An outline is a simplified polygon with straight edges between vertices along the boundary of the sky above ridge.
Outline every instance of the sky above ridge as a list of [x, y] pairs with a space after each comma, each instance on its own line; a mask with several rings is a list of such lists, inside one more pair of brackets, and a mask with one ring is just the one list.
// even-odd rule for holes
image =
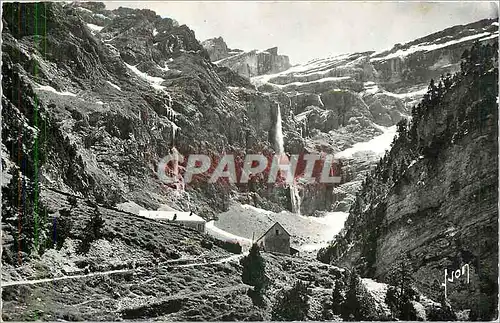
[[498, 5], [494, 2], [336, 2], [310, 1], [306, 2], [242, 1], [214, 1], [208, 2], [186, 1], [163, 1], [159, 2], [137, 1], [104, 1], [108, 10], [120, 7], [143, 8], [151, 9], [161, 16], [172, 18], [194, 30], [198, 40], [222, 36], [230, 48], [236, 48], [245, 50], [264, 49], [277, 46], [280, 54], [288, 55], [292, 64], [303, 63], [311, 59], [331, 56], [339, 54], [373, 50], [378, 51], [390, 48], [397, 43], [403, 43], [455, 25], [468, 23], [487, 18], [498, 17]]

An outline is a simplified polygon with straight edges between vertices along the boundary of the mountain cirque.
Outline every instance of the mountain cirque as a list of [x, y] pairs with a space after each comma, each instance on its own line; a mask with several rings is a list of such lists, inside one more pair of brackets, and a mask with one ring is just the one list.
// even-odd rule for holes
[[[108, 10], [100, 3], [54, 4], [3, 3], [2, 58], [2, 154], [3, 184], [2, 195], [3, 281], [19, 281], [24, 284], [3, 287], [3, 320], [111, 320], [153, 318], [172, 320], [261, 320], [270, 318], [270, 306], [279, 290], [292, 285], [296, 278], [309, 282], [311, 290], [309, 320], [327, 319], [321, 312], [336, 282], [348, 283], [348, 270], [314, 260], [264, 254], [272, 280], [265, 308], [254, 305], [241, 278], [240, 258], [217, 245], [215, 239], [171, 223], [154, 222], [117, 208], [126, 203], [153, 210], [166, 205], [182, 210], [191, 209], [208, 220], [231, 208], [229, 204], [244, 201], [275, 212], [292, 209], [287, 189], [258, 187], [255, 192], [247, 192], [248, 187], [200, 184], [179, 191], [160, 182], [155, 174], [158, 161], [175, 147], [184, 155], [203, 152], [217, 157], [222, 152], [273, 152], [278, 104], [281, 110], [285, 151], [292, 153], [313, 152], [336, 153], [344, 159], [343, 184], [319, 187], [299, 186], [302, 215], [321, 215], [321, 211], [349, 211], [366, 175], [370, 172], [392, 140], [397, 122], [411, 114], [411, 110], [426, 91], [430, 79], [459, 70], [462, 52], [476, 41], [493, 42], [498, 35], [498, 24], [491, 20], [451, 28], [380, 53], [356, 53], [321, 59], [290, 68], [287, 56], [277, 54], [277, 48], [246, 52], [229, 49], [220, 38], [200, 45], [193, 31], [169, 18], [162, 18], [150, 10], [120, 9]], [[36, 214], [48, 224], [54, 219], [73, 221], [62, 246], [37, 253], [27, 248], [17, 253], [17, 231], [20, 214], [22, 227], [31, 225], [29, 214]], [[363, 279], [363, 287], [375, 319], [388, 319], [385, 301], [380, 298], [388, 286]], [[76, 251], [85, 234], [87, 222], [98, 212], [104, 224], [102, 237], [93, 242], [85, 256]], [[437, 303], [421, 301], [427, 309], [440, 307]], [[19, 25], [18, 17], [35, 17]], [[28, 201], [19, 207], [21, 195]]]

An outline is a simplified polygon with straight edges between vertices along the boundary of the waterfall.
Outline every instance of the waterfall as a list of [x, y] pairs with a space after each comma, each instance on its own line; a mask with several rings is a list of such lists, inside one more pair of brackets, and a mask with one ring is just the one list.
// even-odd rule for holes
[[[276, 155], [280, 156], [280, 160], [286, 160], [286, 162], [289, 162], [288, 158], [285, 154], [284, 146], [284, 142], [282, 128], [282, 120], [280, 106], [278, 102], [277, 113], [275, 131], [276, 151]], [[293, 181], [289, 186], [290, 197], [292, 209], [292, 212], [300, 214], [300, 204], [301, 204], [299, 192], [297, 184]]]
[[290, 197], [292, 209], [292, 212], [297, 214], [300, 215], [301, 200], [300, 198], [298, 186], [295, 182], [291, 183], [289, 188], [290, 190]]
[[173, 174], [177, 179], [175, 183], [176, 189], [176, 193], [177, 197], [178, 195], [185, 191], [185, 184], [182, 175], [179, 174], [179, 169], [180, 155], [175, 145], [176, 135], [180, 127], [177, 126], [176, 121], [176, 113], [171, 107], [171, 98], [170, 100], [170, 106], [166, 105], [167, 118], [170, 122], [170, 126], [172, 127], [171, 152], [175, 157], [173, 165]]
[[321, 107], [325, 107], [325, 106], [321, 98], [321, 96], [319, 93], [317, 96], [318, 100], [321, 105]]
[[282, 128], [282, 121], [280, 107], [280, 106], [278, 102], [277, 113], [275, 131], [276, 151], [277, 155], [281, 155], [285, 152], [284, 149], [284, 142]]
[[170, 108], [172, 108], [172, 102], [173, 104], [172, 99], [172, 98], [170, 94], [166, 91], [163, 92], [167, 95], [168, 99], [168, 103], [169, 101], [168, 106]]
[[177, 117], [176, 112], [171, 108], [172, 107], [167, 105], [165, 106], [166, 110], [166, 116], [169, 121], [172, 128], [172, 147], [176, 146], [175, 145], [175, 141], [176, 135], [179, 129], [180, 129], [175, 122], [177, 121]]
[[304, 118], [299, 121], [298, 122], [298, 130], [301, 138], [306, 138], [307, 136], [307, 118]]
[[175, 140], [177, 131], [179, 128], [172, 120], [171, 124], [172, 128], [172, 146], [175, 146]]
[[177, 194], [177, 195], [184, 191], [185, 190], [185, 186], [182, 175], [179, 173], [179, 169], [180, 155], [178, 151], [175, 147], [172, 147], [171, 153], [176, 157], [173, 161], [173, 168], [172, 172], [173, 174], [176, 178], [177, 179], [175, 183], [176, 189], [178, 193]]

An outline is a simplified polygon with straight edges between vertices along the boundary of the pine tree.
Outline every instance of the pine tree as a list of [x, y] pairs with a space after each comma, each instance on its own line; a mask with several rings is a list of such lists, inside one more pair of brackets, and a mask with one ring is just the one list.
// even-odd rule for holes
[[78, 203], [78, 201], [76, 197], [74, 196], [69, 196], [68, 195], [67, 200], [70, 205], [71, 210], [72, 209], [76, 207]]
[[19, 228], [13, 234], [15, 242], [12, 246], [14, 252], [37, 253], [41, 255], [45, 250], [45, 245], [48, 240], [49, 228], [45, 220], [46, 209], [38, 197], [36, 184], [16, 168], [12, 167], [9, 171], [12, 177], [8, 185], [2, 188], [3, 207], [2, 212], [2, 221]]
[[258, 293], [262, 293], [265, 288], [267, 284], [267, 279], [265, 273], [265, 262], [260, 253], [259, 248], [257, 244], [253, 244], [249, 252], [249, 255], [241, 259], [240, 263], [243, 267], [242, 274], [242, 279], [243, 283], [254, 286], [254, 290]]
[[413, 279], [411, 275], [411, 265], [408, 254], [400, 257], [398, 264], [391, 270], [387, 276], [387, 280], [392, 286], [388, 292], [386, 297], [386, 301], [392, 309], [395, 317], [405, 320], [416, 320], [416, 314], [411, 302], [418, 299], [418, 295], [413, 286]]
[[403, 118], [397, 124], [397, 133], [399, 134], [399, 138], [401, 138], [405, 139], [407, 137], [408, 129], [408, 123], [407, 119]]
[[301, 321], [306, 320], [309, 309], [309, 299], [308, 290], [306, 284], [299, 279], [290, 290], [283, 290], [279, 292], [276, 298], [276, 301], [273, 306], [272, 313], [272, 319], [280, 321]]
[[470, 59], [470, 51], [467, 49], [465, 49], [463, 53], [462, 53], [460, 66], [461, 68], [461, 73], [464, 74], [467, 69], [468, 71]]
[[444, 87], [442, 77], [438, 84], [437, 89], [437, 97], [440, 98], [442, 97], [445, 91], [445, 88]]
[[354, 269], [353, 270], [350, 275], [349, 283], [345, 298], [345, 302], [343, 304], [341, 311], [342, 318], [347, 321], [348, 320], [363, 320], [362, 316], [361, 305], [359, 298], [359, 291], [361, 282], [360, 278]]
[[437, 87], [435, 82], [434, 79], [431, 79], [428, 87], [428, 91], [424, 97], [424, 99], [427, 95], [428, 99], [429, 100], [424, 100], [424, 102], [427, 101], [426, 107], [427, 106], [434, 106], [437, 101], [438, 97], [439, 99], [438, 91], [438, 87]]
[[332, 309], [334, 314], [340, 315], [342, 306], [345, 301], [345, 298], [343, 293], [344, 291], [344, 285], [342, 281], [343, 280], [337, 279], [339, 280], [336, 280], [332, 295]]
[[52, 224], [52, 245], [59, 249], [61, 248], [66, 238], [70, 237], [70, 233], [72, 229], [73, 225], [71, 218], [71, 211], [65, 208], [59, 211], [60, 216], [53, 219]]
[[447, 73], [445, 77], [443, 78], [443, 82], [445, 90], [446, 90], [450, 89], [453, 81], [452, 82], [452, 77], [450, 73]]

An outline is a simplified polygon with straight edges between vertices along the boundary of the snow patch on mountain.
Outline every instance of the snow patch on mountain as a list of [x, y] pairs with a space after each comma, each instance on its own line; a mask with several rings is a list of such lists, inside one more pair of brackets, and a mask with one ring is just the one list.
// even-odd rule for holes
[[482, 38], [478, 41], [483, 41], [491, 39], [497, 38], [499, 37], [499, 33], [497, 32], [498, 33], [494, 33], [490, 36], [483, 38]]
[[90, 27], [88, 28], [95, 32], [100, 32], [104, 27], [99, 26], [94, 24], [88, 23], [87, 22], [87, 27]]
[[124, 63], [124, 64], [138, 76], [146, 81], [154, 88], [158, 90], [163, 90], [166, 88], [160, 84], [165, 80], [163, 78], [151, 76], [146, 73], [142, 72], [135, 66]]
[[299, 114], [295, 115], [295, 117], [296, 121], [300, 122], [305, 120], [306, 118], [307, 120], [307, 116], [314, 110], [307, 110]]
[[364, 85], [364, 92], [368, 94], [374, 94], [378, 92], [379, 92], [379, 88], [377, 84], [376, 84], [372, 81], [367, 81], [369, 82], [364, 82], [363, 87]]
[[74, 93], [73, 93], [66, 91], [60, 92], [53, 88], [53, 87], [46, 85], [38, 85], [37, 89], [39, 90], [52, 92], [53, 93], [58, 94], [56, 95], [69, 96], [75, 97], [78, 96]]
[[330, 240], [344, 228], [344, 223], [350, 213], [344, 212], [326, 212], [323, 217], [310, 217], [302, 216], [304, 219], [311, 220], [325, 226], [325, 228], [329, 228], [323, 231], [323, 235], [320, 242], [310, 243], [303, 244], [299, 249], [303, 251], [310, 252], [317, 251], [322, 248], [328, 246], [328, 241]]
[[87, 13], [93, 14], [93, 13], [92, 11], [88, 9], [83, 7], [77, 6], [76, 9]]
[[233, 205], [230, 210], [219, 215], [218, 220], [214, 223], [208, 226], [207, 232], [216, 237], [223, 235], [219, 232], [213, 232], [212, 226], [217, 226], [217, 228], [228, 233], [227, 238], [236, 239], [242, 237], [248, 239], [252, 238], [257, 239], [272, 226], [275, 222], [279, 222], [291, 235], [291, 245], [296, 247], [303, 251], [309, 252], [316, 251], [326, 246], [329, 240], [344, 227], [344, 222], [348, 215], [346, 212], [327, 212], [324, 217], [303, 216], [285, 211], [276, 213], [246, 204], [241, 205]]
[[377, 61], [388, 60], [394, 58], [403, 58], [411, 54], [422, 51], [427, 51], [427, 52], [450, 46], [456, 44], [484, 37], [492, 35], [488, 32], [483, 32], [483, 33], [467, 36], [456, 40], [452, 40], [444, 43], [438, 44], [429, 44], [427, 43], [415, 45], [412, 46], [407, 49], [401, 49], [395, 52], [382, 57], [374, 57], [380, 54], [382, 53], [375, 53], [370, 56], [372, 61]]
[[427, 87], [420, 90], [415, 91], [411, 92], [403, 93], [394, 93], [387, 91], [383, 91], [382, 94], [397, 98], [402, 99], [415, 97], [422, 96], [427, 93]]
[[250, 210], [255, 212], [258, 214], [269, 215], [273, 213], [272, 211], [265, 210], [261, 208], [258, 208], [254, 206], [248, 204], [244, 204], [240, 206], [246, 210]]
[[146, 210], [145, 208], [132, 201], [128, 201], [126, 202], [117, 204], [116, 207], [117, 209], [139, 215], [140, 212], [138, 211]]
[[[341, 77], [330, 77], [322, 78], [317, 80], [305, 82], [295, 82], [284, 84], [280, 84], [268, 83], [274, 86], [279, 88], [283, 88], [293, 86], [299, 86], [313, 84], [328, 82], [337, 82], [347, 80], [351, 78], [350, 76], [345, 76]], [[340, 91], [342, 89], [336, 89]]]
[[162, 67], [158, 65], [157, 64], [157, 68], [163, 71], [165, 71], [165, 72], [170, 70], [165, 61], [164, 66], [165, 67]]
[[122, 91], [120, 87], [117, 85], [109, 81], [106, 81], [109, 85], [116, 89], [120, 91]]
[[348, 58], [353, 54], [351, 53], [347, 53], [349, 54], [342, 54], [326, 58], [314, 59], [308, 62], [303, 65], [298, 65], [289, 69], [290, 70], [284, 71], [287, 72], [300, 72], [309, 71], [314, 69], [318, 69], [328, 67], [333, 63], [338, 63], [336, 62], [342, 61]]
[[344, 227], [344, 223], [348, 216], [348, 212], [326, 212], [324, 216], [320, 217], [310, 217], [302, 216], [307, 219], [311, 219], [316, 222], [322, 224], [331, 228], [333, 230], [329, 233], [329, 237], [333, 236], [339, 232]]
[[[285, 76], [290, 75], [307, 78], [306, 77], [316, 76], [320, 77], [333, 71], [332, 66], [336, 64], [342, 60], [346, 59], [352, 54], [344, 54], [336, 56], [312, 60], [302, 65], [297, 65], [293, 66], [286, 70], [278, 73], [273, 74], [269, 74], [257, 76], [251, 78], [251, 82], [257, 87], [267, 83], [272, 79], [281, 76]], [[283, 87], [289, 85], [299, 85], [311, 83], [316, 81], [300, 83], [302, 82], [296, 82], [284, 85], [280, 85], [272, 84], [279, 87]]]
[[205, 224], [206, 233], [215, 238], [219, 240], [230, 242], [237, 242], [243, 247], [249, 248], [252, 244], [252, 240], [247, 238], [236, 235], [219, 228], [215, 226], [215, 222], [214, 221], [210, 221]]
[[394, 137], [396, 134], [396, 125], [390, 127], [376, 126], [384, 132], [382, 134], [375, 137], [368, 141], [356, 143], [352, 147], [340, 152], [334, 155], [336, 158], [340, 158], [351, 159], [356, 155], [363, 152], [374, 153], [378, 155], [383, 155], [390, 147]]
[[112, 19], [102, 14], [96, 13], [98, 14], [94, 14], [94, 16], [99, 18], [102, 19], [106, 20], [110, 20]]

